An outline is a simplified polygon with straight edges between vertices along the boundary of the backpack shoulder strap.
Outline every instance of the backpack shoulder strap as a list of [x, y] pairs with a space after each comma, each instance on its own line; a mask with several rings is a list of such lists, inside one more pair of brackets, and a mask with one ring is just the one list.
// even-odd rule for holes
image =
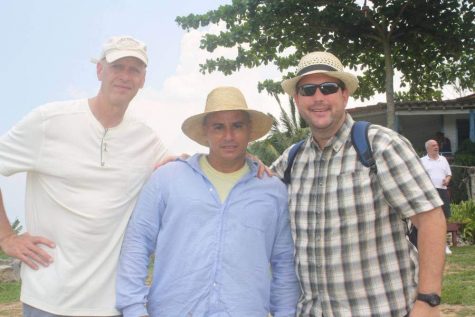
[[369, 168], [373, 171], [377, 172], [376, 164], [374, 159], [369, 140], [368, 135], [368, 130], [371, 123], [366, 121], [356, 121], [352, 127], [351, 134], [351, 138], [353, 146], [357, 152], [358, 158], [363, 165]]
[[296, 156], [299, 150], [303, 144], [305, 140], [306, 139], [304, 139], [292, 145], [292, 146], [288, 154], [288, 161], [286, 169], [284, 173], [284, 177], [282, 180], [286, 185], [290, 184], [290, 178], [292, 166]]

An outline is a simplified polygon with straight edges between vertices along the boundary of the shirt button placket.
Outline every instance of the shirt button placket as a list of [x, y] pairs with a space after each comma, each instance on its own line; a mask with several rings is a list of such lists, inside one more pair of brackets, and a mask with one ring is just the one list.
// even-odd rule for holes
[[322, 153], [322, 155], [318, 161], [318, 172], [317, 186], [316, 190], [317, 192], [318, 206], [316, 211], [315, 232], [315, 252], [316, 274], [321, 277], [324, 273], [322, 269], [322, 262], [324, 258], [324, 251], [323, 240], [325, 217], [326, 214], [325, 211], [326, 204], [325, 199], [326, 176], [325, 171], [327, 171], [328, 160], [326, 160], [322, 157], [325, 155], [325, 149]]

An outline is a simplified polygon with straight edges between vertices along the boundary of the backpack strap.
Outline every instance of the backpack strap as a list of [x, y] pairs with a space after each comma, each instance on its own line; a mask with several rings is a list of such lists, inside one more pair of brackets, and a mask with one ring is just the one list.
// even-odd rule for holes
[[304, 139], [292, 145], [288, 155], [288, 161], [286, 169], [284, 173], [284, 177], [282, 180], [286, 185], [290, 184], [290, 178], [292, 166], [296, 156], [299, 150], [305, 141], [305, 139]]
[[376, 165], [371, 148], [368, 136], [368, 130], [371, 122], [363, 121], [357, 121], [352, 125], [351, 136], [352, 144], [356, 151], [358, 156], [359, 161], [365, 166], [371, 169], [372, 171], [377, 172], [377, 168]]
[[[377, 168], [376, 163], [374, 159], [369, 140], [368, 135], [368, 131], [370, 123], [366, 121], [356, 121], [353, 125], [351, 132], [351, 138], [353, 146], [357, 153], [358, 157], [360, 161], [364, 166], [370, 168], [371, 172], [377, 173]], [[406, 235], [408, 239], [417, 250], [417, 234], [418, 236], [417, 228], [407, 219], [402, 219], [406, 224]]]

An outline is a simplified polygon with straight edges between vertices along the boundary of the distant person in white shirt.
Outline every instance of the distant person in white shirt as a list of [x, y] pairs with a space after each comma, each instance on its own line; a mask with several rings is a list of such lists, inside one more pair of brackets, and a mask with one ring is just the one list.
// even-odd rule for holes
[[121, 314], [115, 307], [115, 281], [120, 250], [125, 230], [140, 190], [166, 151], [160, 140], [151, 128], [126, 113], [129, 104], [144, 84], [148, 60], [145, 44], [129, 36], [114, 36], [104, 43], [101, 57], [95, 62], [97, 77], [101, 84], [97, 95], [89, 99], [73, 100], [46, 104], [32, 111], [0, 139], [0, 174], [6, 176], [27, 171], [26, 208], [25, 213], [27, 233], [16, 235], [9, 224], [0, 194], [0, 248], [8, 255], [23, 261], [21, 272], [22, 284], [21, 296], [24, 317], [85, 316], [116, 316]]
[[[450, 218], [451, 214], [450, 205], [450, 199], [447, 187], [450, 182], [452, 175], [450, 167], [447, 160], [443, 155], [439, 155], [439, 146], [436, 140], [431, 139], [426, 142], [425, 146], [427, 153], [427, 155], [421, 158], [422, 163], [429, 175], [440, 196], [444, 203], [443, 208], [444, 214], [446, 219]], [[450, 249], [447, 245], [446, 250], [446, 254], [452, 254]]]

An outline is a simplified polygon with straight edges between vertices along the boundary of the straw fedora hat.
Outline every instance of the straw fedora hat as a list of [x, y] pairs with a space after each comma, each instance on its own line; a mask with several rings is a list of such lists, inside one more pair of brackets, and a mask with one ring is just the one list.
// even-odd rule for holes
[[239, 110], [247, 112], [249, 115], [251, 123], [251, 132], [249, 141], [253, 141], [262, 137], [270, 130], [273, 121], [271, 117], [259, 111], [249, 109], [242, 93], [240, 90], [234, 87], [218, 87], [211, 91], [208, 95], [204, 112], [190, 117], [185, 120], [182, 125], [182, 131], [191, 139], [204, 146], [208, 146], [203, 127], [205, 117], [209, 114], [221, 111]]
[[329, 52], [312, 52], [302, 57], [298, 65], [296, 72], [297, 76], [283, 81], [281, 85], [284, 91], [290, 96], [294, 96], [296, 92], [296, 86], [302, 77], [310, 74], [321, 73], [341, 80], [345, 85], [349, 92], [349, 95], [352, 95], [358, 87], [358, 80], [356, 76], [350, 73], [344, 71], [344, 67], [338, 58]]

